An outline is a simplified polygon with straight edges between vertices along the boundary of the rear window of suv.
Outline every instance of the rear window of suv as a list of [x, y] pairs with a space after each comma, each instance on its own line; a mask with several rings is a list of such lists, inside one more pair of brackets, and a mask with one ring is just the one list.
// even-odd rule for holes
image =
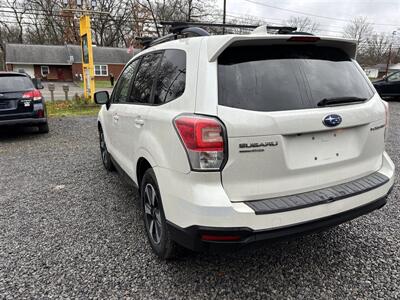
[[0, 75], [0, 93], [3, 92], [11, 92], [24, 91], [34, 89], [34, 86], [32, 82], [28, 77], [15, 75], [9, 76]]
[[275, 111], [316, 108], [318, 102], [326, 98], [349, 97], [355, 97], [368, 99], [372, 97], [373, 93], [366, 80], [353, 61], [341, 49], [311, 45], [272, 45], [270, 46], [242, 46], [229, 48], [222, 53], [218, 59], [218, 88], [220, 105], [243, 109], [259, 111]]

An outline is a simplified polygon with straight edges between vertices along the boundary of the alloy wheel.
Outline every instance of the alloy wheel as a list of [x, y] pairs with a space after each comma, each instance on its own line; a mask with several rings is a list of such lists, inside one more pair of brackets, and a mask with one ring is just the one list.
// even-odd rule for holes
[[162, 232], [162, 228], [161, 213], [159, 205], [159, 201], [155, 190], [153, 186], [149, 183], [145, 186], [144, 199], [144, 205], [145, 221], [147, 230], [151, 239], [154, 244], [159, 244], [161, 240]]
[[100, 147], [101, 155], [103, 163], [107, 163], [107, 149], [106, 144], [104, 139], [104, 135], [103, 132], [100, 132]]

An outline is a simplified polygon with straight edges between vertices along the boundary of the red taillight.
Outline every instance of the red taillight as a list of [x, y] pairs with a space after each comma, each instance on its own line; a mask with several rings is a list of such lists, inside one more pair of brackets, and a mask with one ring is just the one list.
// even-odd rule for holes
[[174, 120], [174, 124], [181, 139], [186, 149], [192, 169], [199, 170], [219, 170], [224, 159], [224, 130], [222, 124], [216, 119], [210, 117], [196, 116], [180, 116]]
[[238, 241], [242, 238], [240, 236], [234, 235], [210, 235], [204, 234], [200, 236], [203, 241]]
[[289, 37], [288, 41], [295, 42], [316, 42], [320, 40], [320, 38], [319, 37], [311, 36], [294, 36], [290, 38]]
[[42, 95], [40, 91], [35, 89], [35, 90], [30, 91], [26, 92], [22, 95], [22, 98], [27, 99], [33, 99], [35, 101], [40, 100], [42, 99]]
[[196, 151], [223, 151], [223, 146], [222, 127], [219, 122], [213, 119], [200, 118], [194, 117], [181, 117], [175, 120], [175, 125], [186, 147], [191, 150]]

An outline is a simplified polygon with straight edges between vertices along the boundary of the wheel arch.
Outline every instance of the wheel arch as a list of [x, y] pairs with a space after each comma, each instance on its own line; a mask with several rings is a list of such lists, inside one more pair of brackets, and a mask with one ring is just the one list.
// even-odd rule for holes
[[145, 172], [150, 168], [153, 168], [154, 164], [154, 162], [152, 165], [152, 160], [144, 156], [142, 156], [137, 160], [136, 167], [136, 181], [139, 188], [139, 193], [140, 191], [141, 181]]

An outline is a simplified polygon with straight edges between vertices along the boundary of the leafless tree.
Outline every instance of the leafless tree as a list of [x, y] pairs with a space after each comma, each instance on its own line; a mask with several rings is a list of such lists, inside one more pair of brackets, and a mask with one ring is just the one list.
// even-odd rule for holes
[[204, 1], [200, 0], [137, 0], [138, 3], [150, 13], [153, 29], [159, 37], [162, 33], [160, 30], [160, 21], [166, 20], [169, 21], [200, 21], [198, 20], [208, 21], [211, 19], [215, 19], [216, 13], [215, 4], [215, 0], [208, 0]]
[[131, 3], [131, 10], [132, 18], [130, 26], [132, 28], [133, 34], [133, 38], [137, 37], [141, 37], [145, 35], [146, 33], [147, 26], [153, 22], [151, 22], [152, 16], [149, 10], [141, 5], [139, 4], [137, 0], [133, 0]]
[[25, 1], [19, 0], [5, 0], [5, 6], [4, 8], [10, 12], [4, 16], [4, 11], [2, 16], [0, 19], [0, 25], [7, 30], [9, 34], [11, 33], [16, 34], [16, 41], [23, 44], [23, 34], [24, 30], [23, 26], [23, 22], [27, 7], [26, 9]]
[[68, 28], [65, 23], [65, 18], [62, 13], [62, 1], [42, 0], [25, 0], [28, 9], [27, 14], [29, 21], [31, 25], [26, 27], [27, 40], [31, 43], [50, 44], [62, 44], [67, 41], [66, 37], [69, 32]]
[[362, 53], [365, 49], [366, 45], [366, 41], [369, 39], [373, 32], [373, 28], [371, 24], [372, 23], [369, 23], [366, 17], [355, 17], [350, 23], [345, 26], [344, 31], [344, 36], [348, 38], [350, 38], [356, 40], [358, 47], [358, 53]]
[[8, 43], [19, 43], [19, 38], [18, 36], [19, 30], [18, 26], [9, 23], [7, 27], [1, 24], [0, 25], [0, 70], [4, 70], [5, 68], [5, 44]]
[[376, 64], [381, 63], [387, 60], [387, 58], [389, 51], [391, 42], [390, 38], [387, 34], [383, 33], [378, 34], [374, 32], [371, 37], [366, 40], [363, 48], [363, 52], [360, 53], [358, 59], [361, 62], [366, 65], [372, 65]]
[[295, 16], [288, 18], [287, 22], [288, 26], [297, 27], [297, 31], [315, 33], [319, 28], [319, 24], [308, 17], [293, 17]]
[[0, 15], [0, 70], [5, 68], [4, 56], [5, 50], [5, 43], [24, 43], [24, 20], [25, 16], [26, 8], [22, 0], [4, 0], [4, 11]]
[[[132, 31], [132, 29], [129, 25], [132, 19], [132, 10], [131, 1], [127, 0], [97, 0], [97, 6], [94, 12], [92, 19], [93, 39], [95, 44], [102, 46], [125, 46], [129, 43], [128, 38]], [[97, 15], [96, 12], [102, 12]]]
[[182, 0], [184, 1], [179, 1], [180, 3], [179, 9], [181, 13], [185, 20], [189, 22], [192, 21], [204, 20], [210, 16], [214, 16], [213, 12], [215, 9], [215, 1], [188, 0]]

